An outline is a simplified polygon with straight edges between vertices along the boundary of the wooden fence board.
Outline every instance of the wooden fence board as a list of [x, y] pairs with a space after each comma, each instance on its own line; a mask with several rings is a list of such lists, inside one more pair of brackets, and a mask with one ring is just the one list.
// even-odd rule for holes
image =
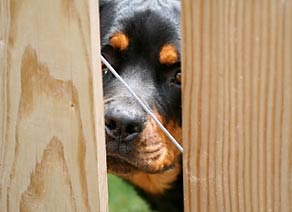
[[182, 4], [183, 54], [183, 126], [185, 187], [185, 211], [256, 211], [273, 211], [277, 212], [292, 211], [292, 4], [292, 0], [226, 1], [197, 0], [191, 1], [184, 0]]
[[98, 57], [99, 48], [98, 9], [98, 1], [92, 0], [78, 0], [74, 1], [64, 0], [0, 0], [0, 98], [0, 211], [107, 211], [107, 195], [103, 116], [103, 109], [100, 65]]

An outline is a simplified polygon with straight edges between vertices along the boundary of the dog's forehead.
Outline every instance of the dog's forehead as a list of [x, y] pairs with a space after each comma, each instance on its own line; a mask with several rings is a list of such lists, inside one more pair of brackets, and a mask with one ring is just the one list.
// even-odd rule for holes
[[162, 64], [171, 65], [178, 61], [180, 57], [180, 30], [174, 23], [170, 21], [165, 17], [152, 11], [143, 11], [145, 12], [136, 13], [132, 16], [124, 19], [119, 23], [119, 28], [113, 31], [109, 38], [109, 44], [116, 49], [122, 51], [132, 51], [135, 55], [142, 54], [148, 58], [154, 58]]
[[[176, 54], [180, 52], [180, 11], [179, 13], [180, 2], [176, 0], [167, 0], [153, 1], [151, 0], [147, 1], [135, 0], [129, 1], [124, 0], [120, 1], [115, 1], [115, 5], [112, 6], [111, 9], [104, 13], [103, 14], [101, 22], [103, 23], [103, 16], [106, 19], [108, 27], [106, 31], [102, 32], [103, 36], [103, 46], [110, 43], [121, 50], [125, 50], [129, 44], [134, 45], [137, 50], [148, 51], [155, 52], [157, 48], [161, 50], [164, 45], [171, 44], [173, 51], [171, 52]], [[172, 50], [169, 47], [163, 50]]]

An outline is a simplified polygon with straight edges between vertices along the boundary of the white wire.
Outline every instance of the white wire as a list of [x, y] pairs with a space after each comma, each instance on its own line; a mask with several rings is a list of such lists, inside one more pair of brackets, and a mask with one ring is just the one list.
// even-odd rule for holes
[[108, 61], [101, 55], [100, 54], [101, 60], [103, 63], [111, 72], [128, 90], [134, 97], [138, 102], [140, 105], [146, 112], [157, 124], [161, 129], [168, 137], [178, 149], [179, 151], [183, 153], [183, 149], [182, 147], [176, 140], [161, 123], [152, 112], [150, 108], [146, 105], [143, 102], [135, 93], [129, 86], [120, 76], [114, 69]]

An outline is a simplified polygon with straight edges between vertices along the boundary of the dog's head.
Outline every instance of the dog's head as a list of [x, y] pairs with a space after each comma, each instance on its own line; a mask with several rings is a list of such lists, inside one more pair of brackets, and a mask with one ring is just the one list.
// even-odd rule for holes
[[[179, 1], [173, 0], [158, 1], [119, 0], [101, 2], [101, 27], [102, 53], [120, 75], [143, 101], [149, 107], [154, 111], [155, 115], [177, 140], [181, 142], [181, 84], [180, 55], [180, 24]], [[145, 190], [154, 193], [160, 193], [175, 179], [180, 171], [180, 153], [158, 126], [147, 114], [128, 91], [105, 67], [103, 70], [105, 109], [107, 164], [109, 172], [119, 175], [131, 181]]]

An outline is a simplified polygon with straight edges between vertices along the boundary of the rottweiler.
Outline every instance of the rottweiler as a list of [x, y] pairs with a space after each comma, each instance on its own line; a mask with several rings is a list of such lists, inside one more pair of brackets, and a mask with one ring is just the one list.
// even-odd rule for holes
[[[181, 143], [182, 138], [181, 121], [181, 61], [180, 0], [100, 0], [101, 53], [118, 73], [153, 112], [170, 133]], [[107, 68], [103, 66], [103, 80], [105, 108], [105, 123], [107, 162], [108, 172], [119, 176], [134, 185], [139, 193], [149, 204], [153, 211], [183, 211], [182, 157], [181, 153], [137, 102], [136, 100], [121, 83]]]

